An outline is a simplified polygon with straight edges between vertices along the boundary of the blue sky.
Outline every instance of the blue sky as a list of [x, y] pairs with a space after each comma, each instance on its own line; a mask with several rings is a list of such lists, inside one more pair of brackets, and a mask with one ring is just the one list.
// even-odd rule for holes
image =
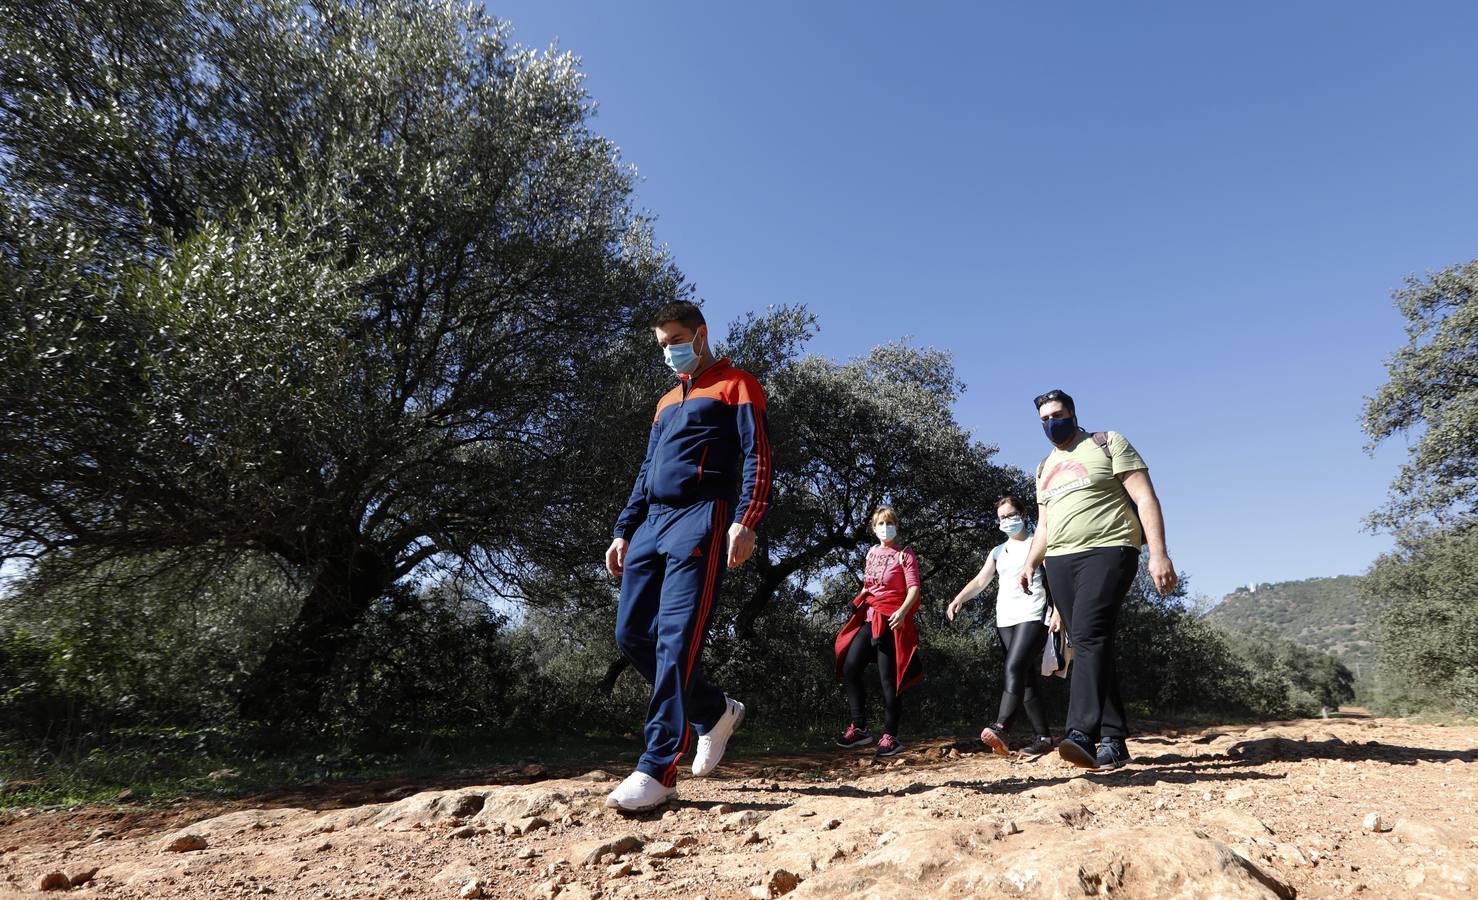
[[821, 318], [814, 351], [845, 358], [901, 336], [953, 351], [967, 389], [958, 417], [1008, 463], [1031, 468], [1047, 450], [1029, 398], [1053, 386], [1074, 394], [1085, 427], [1123, 431], [1148, 459], [1166, 511], [1171, 553], [1196, 592], [1218, 597], [1242, 583], [1361, 572], [1391, 541], [1362, 531], [1361, 517], [1380, 503], [1405, 450], [1400, 442], [1368, 457], [1358, 422], [1363, 399], [1384, 380], [1383, 360], [1405, 337], [1388, 294], [1406, 277], [1478, 257], [1478, 118], [1474, 109], [1478, 4], [1150, 4], [610, 3], [528, 0], [488, 4], [526, 46], [558, 45], [580, 56], [600, 112], [595, 124], [642, 173], [638, 198], [718, 323], [771, 304], [803, 302]]

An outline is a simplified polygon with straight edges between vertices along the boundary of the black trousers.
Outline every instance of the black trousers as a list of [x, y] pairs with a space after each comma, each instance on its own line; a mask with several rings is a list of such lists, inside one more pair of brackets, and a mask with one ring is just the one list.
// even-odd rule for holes
[[864, 677], [867, 666], [873, 661], [877, 661], [885, 715], [884, 733], [898, 735], [900, 705], [896, 688], [897, 680], [896, 640], [885, 620], [877, 645], [873, 643], [871, 625], [865, 622], [850, 644], [843, 662], [843, 678], [852, 724], [865, 730], [867, 721]]
[[1128, 735], [1127, 722], [1119, 688], [1115, 659], [1115, 641], [1118, 613], [1138, 570], [1139, 550], [1127, 547], [1106, 547], [1046, 558], [1045, 566], [1049, 589], [1074, 649], [1067, 728], [1079, 731], [1095, 742], [1110, 737], [1122, 739]]
[[1009, 728], [1018, 710], [1023, 707], [1036, 735], [1048, 735], [1045, 717], [1036, 689], [1044, 647], [1049, 633], [1047, 625], [1037, 620], [1004, 627], [997, 627], [997, 632], [1005, 650], [1005, 684], [996, 723]]

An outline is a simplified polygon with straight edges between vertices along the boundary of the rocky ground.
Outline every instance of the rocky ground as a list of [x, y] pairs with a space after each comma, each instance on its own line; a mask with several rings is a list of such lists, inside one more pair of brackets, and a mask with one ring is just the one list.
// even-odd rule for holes
[[647, 816], [623, 818], [600, 805], [622, 771], [552, 774], [536, 767], [484, 774], [461, 787], [452, 778], [427, 791], [404, 785], [321, 789], [227, 804], [186, 803], [166, 810], [102, 809], [9, 815], [0, 826], [0, 896], [32, 895], [45, 887], [77, 897], [558, 897], [563, 899], [639, 897], [1019, 897], [1469, 897], [1478, 892], [1478, 728], [1426, 726], [1391, 720], [1342, 718], [1258, 726], [1159, 731], [1134, 741], [1135, 763], [1112, 774], [1081, 773], [1050, 757], [1035, 762], [989, 756], [973, 742], [925, 741], [882, 764], [864, 750], [744, 761], [721, 769], [720, 777], [680, 781], [680, 802]]

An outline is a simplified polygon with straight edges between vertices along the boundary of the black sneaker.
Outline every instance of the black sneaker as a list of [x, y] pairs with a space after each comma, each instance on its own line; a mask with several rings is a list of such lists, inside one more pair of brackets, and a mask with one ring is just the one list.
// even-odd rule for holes
[[844, 748], [853, 748], [866, 746], [872, 743], [874, 739], [870, 732], [864, 728], [859, 728], [854, 724], [850, 724], [847, 728], [836, 740], [837, 745]]
[[1109, 770], [1118, 768], [1133, 760], [1123, 740], [1119, 738], [1104, 738], [1098, 745], [1096, 755], [1096, 768]]
[[1029, 757], [1038, 757], [1051, 751], [1055, 745], [1051, 737], [1046, 735], [1037, 735], [1031, 743], [1020, 749], [1022, 754]]
[[1081, 768], [1090, 769], [1099, 768], [1097, 753], [1094, 743], [1083, 733], [1075, 729], [1069, 731], [1062, 741], [1057, 745], [1058, 752], [1061, 757], [1072, 765]]

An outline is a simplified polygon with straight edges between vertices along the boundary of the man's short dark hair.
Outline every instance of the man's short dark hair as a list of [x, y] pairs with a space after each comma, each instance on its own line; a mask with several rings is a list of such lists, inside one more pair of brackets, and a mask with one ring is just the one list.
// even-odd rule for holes
[[699, 306], [689, 301], [673, 301], [665, 304], [657, 310], [648, 323], [649, 327], [656, 328], [672, 322], [676, 322], [694, 331], [699, 327], [705, 325], [706, 321]]
[[1075, 405], [1071, 396], [1059, 389], [1054, 389], [1038, 396], [1034, 400], [1035, 406], [1038, 410], [1047, 403], [1056, 401], [1061, 402], [1068, 412], [1075, 414]]

